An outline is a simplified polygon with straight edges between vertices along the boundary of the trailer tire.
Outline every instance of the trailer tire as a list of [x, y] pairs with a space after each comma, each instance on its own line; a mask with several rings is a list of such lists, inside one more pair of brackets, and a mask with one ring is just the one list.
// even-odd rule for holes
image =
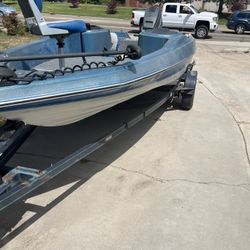
[[192, 109], [193, 105], [194, 95], [192, 95], [184, 94], [186, 95], [182, 95], [181, 105], [181, 109], [184, 110], [186, 110], [187, 111]]
[[194, 99], [196, 86], [197, 78], [197, 71], [191, 71], [186, 73], [187, 74], [185, 79], [184, 88], [185, 89], [186, 89], [181, 95], [181, 109], [184, 110], [191, 110], [193, 106]]

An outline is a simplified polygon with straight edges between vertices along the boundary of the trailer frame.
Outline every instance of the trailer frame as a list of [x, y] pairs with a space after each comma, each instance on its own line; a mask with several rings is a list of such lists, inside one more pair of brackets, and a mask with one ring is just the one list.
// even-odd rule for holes
[[145, 110], [128, 121], [126, 121], [120, 126], [109, 133], [105, 134], [99, 139], [92, 143], [83, 146], [56, 163], [50, 165], [44, 170], [29, 168], [24, 166], [10, 167], [6, 165], [11, 158], [34, 130], [35, 126], [26, 125], [19, 122], [11, 122], [10, 128], [12, 126], [16, 129], [12, 138], [4, 144], [0, 151], [0, 179], [2, 175], [2, 185], [0, 181], [0, 212], [15, 202], [23, 198], [28, 194], [56, 176], [61, 173], [103, 146], [108, 142], [120, 135], [147, 117], [168, 101], [172, 101], [174, 97], [182, 95], [194, 95], [197, 78], [197, 72], [192, 70], [194, 64], [190, 64], [182, 78], [178, 82], [177, 84], [173, 86], [167, 92], [165, 89], [165, 94], [158, 100], [147, 108]]

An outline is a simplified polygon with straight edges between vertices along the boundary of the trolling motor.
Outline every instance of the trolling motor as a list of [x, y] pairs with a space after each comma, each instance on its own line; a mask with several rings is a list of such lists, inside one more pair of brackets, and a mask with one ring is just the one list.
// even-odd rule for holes
[[158, 5], [156, 5], [148, 8], [146, 9], [145, 14], [143, 20], [143, 30], [152, 30], [158, 28], [160, 28], [162, 25], [161, 15], [162, 11], [162, 4]]
[[6, 66], [0, 66], [0, 80], [1, 84], [5, 84], [4, 85], [8, 84], [11, 78], [17, 78], [17, 74], [16, 76], [15, 71]]
[[134, 45], [130, 44], [132, 45], [128, 45], [126, 49], [126, 53], [128, 57], [129, 58], [133, 60], [135, 60], [140, 59], [142, 55], [141, 50], [139, 46]]

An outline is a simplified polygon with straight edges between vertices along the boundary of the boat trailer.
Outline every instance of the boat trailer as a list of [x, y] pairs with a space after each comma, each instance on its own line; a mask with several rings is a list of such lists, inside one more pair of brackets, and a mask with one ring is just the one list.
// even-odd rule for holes
[[48, 166], [45, 170], [42, 170], [20, 166], [12, 167], [6, 165], [29, 136], [34, 130], [36, 126], [26, 125], [21, 122], [9, 121], [0, 128], [0, 211], [1, 211], [15, 202], [23, 198], [28, 194], [56, 176], [76, 163], [85, 158], [95, 151], [133, 126], [147, 117], [168, 101], [170, 104], [175, 97], [182, 97], [181, 105], [183, 109], [188, 110], [192, 108], [197, 78], [197, 72], [192, 70], [194, 64], [190, 64], [183, 76], [176, 85], [170, 87], [166, 86], [159, 88], [158, 90], [165, 93], [160, 98], [143, 111], [128, 121], [124, 121], [122, 125], [111, 132], [104, 135], [99, 139], [94, 142], [81, 147], [61, 160]]

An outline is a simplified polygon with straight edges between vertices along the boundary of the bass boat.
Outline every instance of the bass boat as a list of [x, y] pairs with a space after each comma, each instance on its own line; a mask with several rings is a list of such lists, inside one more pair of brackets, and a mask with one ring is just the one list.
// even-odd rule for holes
[[93, 29], [87, 24], [82, 21], [72, 21], [47, 23], [41, 15], [41, 1], [27, 0], [20, 0], [19, 4], [31, 33], [42, 36], [40, 40], [5, 51], [0, 57], [0, 115], [6, 119], [22, 121], [27, 124], [42, 126], [59, 126], [69, 124], [78, 121], [156, 88], [167, 85], [176, 85], [185, 72], [193, 57], [195, 50], [195, 42], [192, 36], [187, 35], [161, 28], [146, 30], [140, 33], [137, 39], [133, 39], [123, 32], [113, 33], [106, 29]]

